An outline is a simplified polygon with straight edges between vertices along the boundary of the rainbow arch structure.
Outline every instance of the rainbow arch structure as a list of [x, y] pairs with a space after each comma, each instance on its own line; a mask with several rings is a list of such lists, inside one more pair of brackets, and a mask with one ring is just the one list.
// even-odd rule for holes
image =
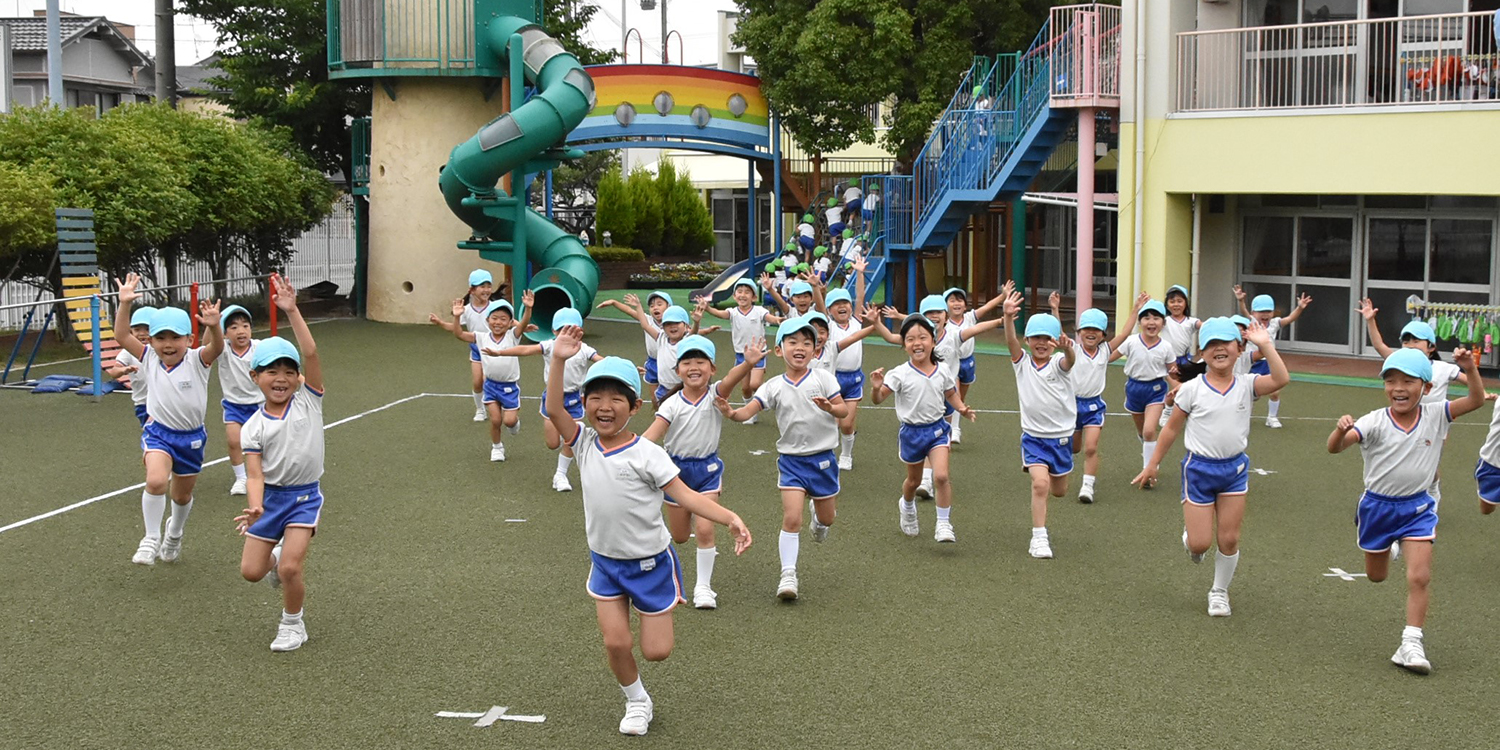
[[756, 76], [713, 69], [674, 65], [621, 65], [590, 66], [586, 69], [595, 84], [596, 104], [587, 117], [567, 136], [566, 143], [585, 151], [619, 148], [625, 140], [631, 147], [692, 149], [760, 160], [774, 159], [771, 114]]

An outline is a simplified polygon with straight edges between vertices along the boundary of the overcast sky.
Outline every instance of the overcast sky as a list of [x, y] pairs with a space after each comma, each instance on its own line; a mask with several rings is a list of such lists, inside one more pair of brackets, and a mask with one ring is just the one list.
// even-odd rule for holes
[[[669, 27], [683, 35], [685, 56], [688, 65], [717, 62], [717, 9], [734, 9], [734, 0], [671, 0], [668, 6]], [[62, 11], [85, 15], [103, 15], [114, 21], [135, 25], [137, 45], [147, 55], [155, 55], [154, 0], [59, 0]], [[176, 59], [179, 64], [191, 64], [211, 54], [217, 49], [216, 34], [213, 27], [193, 17], [179, 14], [176, 19]], [[622, 4], [616, 0], [603, 0], [587, 33], [591, 45], [619, 50], [623, 34], [621, 22]], [[641, 11], [640, 0], [627, 0], [624, 21], [641, 30], [647, 59], [660, 61], [660, 12], [662, 0], [653, 11]], [[0, 0], [0, 16], [30, 16], [34, 10], [45, 10], [46, 0]], [[677, 45], [674, 37], [671, 50], [672, 62], [677, 63]], [[632, 34], [631, 57], [636, 58], [636, 46]]]

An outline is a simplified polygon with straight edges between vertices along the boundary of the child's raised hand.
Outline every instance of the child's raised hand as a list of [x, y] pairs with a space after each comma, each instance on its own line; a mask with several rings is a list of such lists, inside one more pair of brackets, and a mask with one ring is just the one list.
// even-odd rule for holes
[[1304, 309], [1310, 305], [1312, 298], [1306, 294], [1299, 294], [1296, 304], [1299, 309]]
[[731, 514], [732, 517], [728, 527], [735, 541], [734, 547], [736, 555], [740, 555], [752, 545], [752, 538], [750, 532], [740, 517], [735, 514]]
[[1464, 347], [1459, 347], [1453, 350], [1453, 359], [1455, 364], [1466, 371], [1478, 366], [1471, 350]]
[[215, 300], [211, 303], [207, 300], [201, 300], [199, 307], [199, 314], [198, 318], [200, 323], [205, 326], [217, 326], [220, 321], [220, 300]]
[[1246, 294], [1241, 285], [1237, 284], [1232, 287], [1234, 296], [1238, 300], [1243, 301], [1246, 296]]
[[1149, 293], [1142, 291], [1138, 294], [1134, 303], [1133, 308], [1137, 312], [1145, 306], [1151, 299]]
[[862, 258], [851, 263], [851, 269], [862, 274], [867, 270], [868, 263]]
[[861, 311], [860, 317], [863, 322], [869, 325], [873, 325], [880, 319], [880, 310], [872, 306], [868, 307]]
[[821, 410], [827, 412], [831, 412], [833, 405], [831, 401], [824, 397], [816, 396], [812, 398], [813, 403]]
[[637, 310], [643, 309], [639, 298], [635, 293], [629, 293], [624, 296], [624, 302], [631, 307]]
[[596, 309], [602, 309], [606, 307], [614, 305], [615, 301], [611, 299], [606, 299], [596, 304]]
[[296, 307], [297, 289], [284, 277], [278, 273], [273, 273], [270, 279], [273, 295], [273, 302], [277, 308], [285, 312], [290, 312]]
[[133, 272], [127, 274], [123, 282], [118, 284], [118, 299], [120, 302], [127, 303], [133, 302], [142, 296], [136, 291], [141, 279], [139, 275]]
[[535, 332], [540, 330], [536, 324], [528, 324], [523, 330], [523, 332]]
[[1069, 349], [1073, 347], [1074, 342], [1066, 333], [1062, 333], [1058, 340], [1058, 348], [1063, 349]]
[[565, 326], [557, 332], [555, 342], [553, 346], [553, 358], [565, 360], [575, 355], [582, 349], [583, 328], [575, 326]]
[[1019, 313], [1023, 297], [1019, 292], [1011, 291], [1006, 296], [1002, 306], [1003, 316], [1009, 319], [1014, 319]]
[[1346, 432], [1354, 428], [1355, 420], [1351, 415], [1346, 414], [1340, 417], [1337, 423], [1337, 429], [1341, 432]]
[[[462, 316], [464, 309], [466, 303], [460, 298], [456, 298], [451, 305], [451, 310], [453, 317], [457, 318]], [[434, 315], [433, 322], [438, 322]]]
[[1378, 308], [1374, 308], [1371, 298], [1365, 298], [1361, 300], [1360, 305], [1356, 308], [1360, 315], [1366, 320], [1373, 320], [1378, 312]]
[[881, 316], [892, 319], [897, 319], [901, 317], [898, 310], [891, 306], [888, 305], [880, 309]]
[[1269, 335], [1265, 327], [1259, 320], [1251, 319], [1250, 323], [1246, 328], [1244, 338], [1249, 342], [1255, 344], [1259, 347], [1263, 348], [1269, 344], [1271, 340]]
[[1500, 398], [1500, 394], [1492, 392], [1488, 392], [1485, 396], [1485, 401], [1495, 401]]
[[139, 368], [135, 365], [128, 365], [121, 368], [121, 374], [132, 374], [138, 372]]
[[236, 532], [241, 535], [245, 535], [250, 527], [262, 516], [264, 509], [262, 506], [254, 506], [243, 509], [242, 514], [234, 518]]
[[1048, 302], [1049, 308], [1056, 309], [1060, 306], [1061, 300], [1061, 295], [1055, 290], [1048, 295]]
[[764, 290], [769, 291], [772, 289], [772, 280], [769, 273], [762, 273], [759, 279], [760, 285]]
[[884, 368], [877, 368], [869, 374], [868, 379], [871, 385], [872, 390], [877, 391], [884, 385], [884, 379], [885, 375]]
[[522, 305], [528, 309], [534, 306], [534, 293], [528, 289], [523, 291], [522, 296]]
[[762, 337], [758, 337], [749, 342], [744, 349], [743, 356], [746, 362], [750, 362], [753, 366], [763, 360], [766, 354], [766, 340]]
[[716, 324], [698, 330], [700, 335], [705, 335], [721, 330], [721, 326]]
[[1000, 291], [1001, 296], [1004, 297], [1009, 296], [1016, 288], [1015, 283], [1013, 279], [1008, 279], [1003, 284]]
[[443, 321], [435, 314], [429, 313], [428, 319], [429, 323], [442, 325]]
[[[725, 396], [721, 395], [715, 395], [713, 403], [716, 408], [723, 416], [728, 417], [732, 414], [733, 409]], [[745, 351], [748, 358], [749, 348]]]

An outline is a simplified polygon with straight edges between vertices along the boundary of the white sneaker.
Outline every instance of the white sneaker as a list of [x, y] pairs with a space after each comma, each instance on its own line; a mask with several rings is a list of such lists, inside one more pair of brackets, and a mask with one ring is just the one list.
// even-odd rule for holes
[[1032, 537], [1029, 547], [1029, 553], [1031, 557], [1039, 559], [1053, 559], [1053, 552], [1047, 537]]
[[273, 565], [262, 580], [268, 584], [272, 589], [279, 589], [282, 584], [279, 574], [279, 564]]
[[939, 519], [936, 523], [934, 538], [937, 542], [949, 543], [956, 542], [956, 538], [951, 523], [948, 521]]
[[758, 414], [751, 416], [741, 424], [748, 425], [753, 425], [758, 423]]
[[918, 516], [914, 507], [909, 514], [905, 508], [905, 503], [903, 498], [898, 497], [898, 521], [901, 532], [908, 537], [916, 537], [920, 532], [920, 528]]
[[510, 435], [518, 435], [521, 430], [521, 423], [518, 419], [515, 425], [511, 426], [508, 426], [505, 428]]
[[955, 445], [961, 443], [962, 430], [960, 421], [954, 420], [950, 425], [950, 443]]
[[1391, 661], [1398, 666], [1418, 674], [1426, 675], [1431, 673], [1431, 665], [1426, 656], [1421, 640], [1403, 638], [1401, 645], [1395, 654], [1391, 657]]
[[851, 471], [853, 467], [853, 463], [852, 456], [848, 455], [840, 455], [838, 462], [838, 467], [840, 471]]
[[294, 624], [283, 622], [279, 624], [277, 634], [269, 648], [274, 652], [284, 652], [296, 650], [308, 640], [308, 636], [304, 623], [300, 621]]
[[490, 462], [504, 462], [506, 459], [506, 455], [505, 448], [503, 444], [492, 445], [490, 453]]
[[1400, 558], [1400, 543], [1398, 541], [1391, 544], [1391, 555], [1390, 562], [1394, 562]]
[[476, 411], [473, 418], [473, 422], [484, 422], [488, 421], [488, 417], [484, 407], [479, 407]]
[[165, 534], [158, 550], [158, 556], [161, 561], [171, 563], [177, 562], [180, 558], [180, 554], [182, 542], [182, 536], [175, 537]]
[[132, 563], [142, 565], [152, 566], [156, 562], [159, 545], [158, 541], [149, 537], [144, 537], [140, 542], [137, 550], [132, 559]]
[[556, 472], [552, 480], [552, 488], [558, 492], [569, 492], [573, 489], [566, 474], [561, 472]]
[[716, 609], [716, 593], [709, 587], [705, 585], [700, 585], [695, 587], [693, 595], [693, 606], [698, 609], [711, 610]]
[[1168, 405], [1163, 408], [1160, 416], [1158, 426], [1165, 426], [1173, 411], [1173, 406]]
[[649, 699], [641, 701], [627, 701], [625, 713], [619, 725], [619, 730], [621, 734], [633, 736], [642, 736], [647, 734], [649, 725], [653, 717], [653, 703]]
[[1090, 485], [1083, 485], [1080, 489], [1078, 498], [1081, 503], [1088, 504], [1092, 504], [1094, 501], [1094, 487]]
[[1190, 548], [1188, 542], [1188, 532], [1185, 527], [1182, 536], [1182, 541], [1185, 551], [1187, 551], [1191, 562], [1196, 564], [1202, 562], [1206, 554], [1198, 553], [1193, 553]]
[[1231, 613], [1231, 609], [1227, 592], [1226, 590], [1218, 589], [1211, 589], [1208, 595], [1208, 615], [1212, 617], [1228, 617]]
[[798, 597], [798, 578], [795, 568], [786, 568], [782, 570], [777, 592], [777, 598], [784, 600], [796, 600]]
[[934, 495], [933, 485], [930, 480], [924, 479], [915, 490], [915, 498], [932, 499]]
[[819, 522], [816, 512], [814, 502], [810, 498], [809, 503], [809, 513], [811, 520], [811, 528], [814, 541], [820, 543], [826, 540], [829, 533], [830, 527]]
[[1268, 416], [1266, 420], [1266, 427], [1273, 429], [1280, 429], [1283, 425], [1277, 417], [1270, 417]]
[[240, 496], [247, 495], [247, 478], [237, 478], [233, 483], [229, 491], [230, 496]]

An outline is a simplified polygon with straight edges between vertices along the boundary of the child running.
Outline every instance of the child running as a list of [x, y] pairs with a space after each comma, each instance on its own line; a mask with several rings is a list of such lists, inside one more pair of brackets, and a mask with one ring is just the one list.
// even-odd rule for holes
[[783, 318], [789, 320], [808, 314], [815, 306], [814, 286], [806, 279], [798, 278], [789, 282], [786, 287], [787, 294], [785, 298], [774, 286], [769, 283], [769, 277], [762, 276], [762, 285], [770, 295], [780, 311]]
[[1341, 416], [1327, 443], [1328, 452], [1337, 454], [1359, 443], [1364, 458], [1364, 488], [1356, 514], [1359, 548], [1364, 552], [1367, 580], [1377, 583], [1385, 580], [1398, 542], [1406, 559], [1407, 583], [1406, 623], [1399, 648], [1390, 660], [1398, 666], [1422, 675], [1432, 671], [1421, 640], [1428, 608], [1433, 544], [1438, 518], [1434, 501], [1427, 493], [1440, 462], [1442, 449], [1452, 421], [1482, 406], [1486, 397], [1473, 353], [1463, 347], [1453, 350], [1454, 361], [1466, 372], [1468, 393], [1458, 400], [1423, 403], [1432, 378], [1431, 360], [1420, 351], [1402, 348], [1386, 358], [1380, 370], [1389, 406], [1366, 414], [1357, 420], [1348, 414]]
[[[986, 317], [1002, 304], [1004, 296], [998, 295], [973, 311], [968, 308], [967, 291], [956, 287], [944, 291], [943, 300], [947, 308], [947, 325], [961, 332], [977, 324], [980, 318]], [[966, 401], [969, 390], [977, 378], [975, 353], [977, 342], [974, 338], [961, 339], [958, 348], [958, 387], [961, 398]], [[953, 444], [961, 443], [961, 421], [956, 413], [950, 416]]]
[[954, 379], [941, 365], [935, 348], [937, 325], [919, 313], [906, 316], [900, 327], [900, 335], [910, 360], [892, 369], [888, 376], [881, 367], [870, 373], [872, 401], [878, 405], [893, 395], [899, 426], [898, 457], [906, 467], [906, 475], [898, 502], [898, 525], [904, 535], [914, 538], [921, 532], [914, 495], [924, 476], [924, 466], [930, 465], [930, 475], [936, 499], [935, 541], [952, 543], [956, 541], [951, 521], [952, 490], [949, 474], [949, 422], [945, 419], [948, 408], [974, 421], [976, 413], [963, 402]]
[[[121, 349], [116, 355], [116, 366], [109, 369], [108, 376], [113, 380], [129, 374], [137, 375], [131, 379], [130, 388], [135, 415], [143, 429], [149, 416], [146, 407], [148, 390], [147, 379], [141, 375], [141, 361], [128, 351]], [[132, 311], [129, 320], [130, 333], [145, 347], [150, 347], [150, 320], [156, 311], [155, 307], [143, 306]]]
[[[1162, 338], [1167, 341], [1175, 357], [1175, 363], [1180, 372], [1192, 364], [1197, 350], [1195, 338], [1202, 321], [1190, 315], [1190, 302], [1187, 288], [1180, 285], [1172, 285], [1168, 290], [1165, 299], [1165, 306], [1168, 312], [1162, 332]], [[1159, 419], [1159, 426], [1165, 424], [1173, 409], [1172, 403], [1168, 403], [1164, 408]]]
[[[1084, 455], [1084, 472], [1079, 491], [1079, 502], [1092, 504], [1096, 497], [1096, 480], [1099, 467], [1099, 444], [1107, 408], [1102, 396], [1106, 383], [1111, 348], [1106, 338], [1109, 318], [1102, 310], [1091, 308], [1080, 314], [1076, 331], [1077, 337], [1072, 346], [1075, 355], [1070, 377], [1073, 383], [1077, 414], [1070, 452]], [[1060, 296], [1056, 291], [1049, 296], [1049, 305], [1053, 316], [1059, 318]]]
[[[455, 325], [455, 337], [479, 347], [484, 378], [484, 402], [489, 423], [491, 462], [503, 462], [506, 458], [502, 427], [513, 435], [519, 432], [519, 409], [521, 396], [519, 359], [515, 357], [494, 356], [488, 352], [519, 346], [519, 336], [529, 327], [534, 297], [529, 289], [523, 292], [524, 313], [518, 322], [515, 318], [512, 305], [503, 299], [490, 302], [485, 312], [486, 331], [479, 333], [468, 332]], [[462, 300], [454, 300], [453, 314], [457, 323], [466, 307]]]
[[552, 430], [577, 452], [583, 491], [584, 524], [592, 562], [586, 589], [596, 601], [596, 614], [610, 668], [627, 700], [619, 731], [627, 735], [646, 735], [655, 707], [639, 676], [630, 624], [631, 608], [639, 615], [641, 655], [648, 661], [662, 661], [670, 655], [675, 641], [671, 611], [681, 598], [681, 567], [660, 510], [667, 493], [687, 512], [731, 528], [737, 555], [752, 545], [751, 534], [737, 515], [688, 487], [665, 450], [629, 431], [627, 422], [641, 407], [639, 375], [634, 364], [619, 357], [603, 358], [591, 365], [583, 379], [583, 413], [587, 415], [588, 427], [564, 406], [568, 387], [565, 373], [593, 350], [583, 345], [581, 327], [563, 326], [548, 348], [547, 418]]
[[862, 339], [875, 330], [863, 322], [863, 301], [865, 297], [865, 272], [867, 265], [861, 259], [852, 266], [855, 277], [855, 291], [852, 296], [847, 289], [838, 288], [828, 293], [822, 302], [830, 321], [829, 338], [836, 350], [833, 354], [834, 374], [840, 386], [840, 393], [848, 408], [848, 416], [839, 420], [840, 441], [839, 471], [851, 471], [853, 467], [853, 450], [857, 433], [859, 405], [864, 396], [863, 349]]
[[812, 322], [805, 316], [786, 321], [777, 329], [776, 350], [786, 363], [786, 373], [765, 383], [749, 403], [733, 410], [724, 396], [715, 397], [715, 406], [728, 418], [742, 423], [763, 409], [775, 410], [780, 435], [777, 442], [778, 486], [782, 500], [783, 524], [778, 544], [781, 569], [777, 597], [783, 600], [795, 600], [799, 597], [797, 568], [803, 512], [802, 499], [808, 498], [814, 542], [824, 542], [836, 517], [836, 501], [840, 488], [838, 467], [833, 451], [837, 444], [837, 421], [848, 413], [833, 374], [811, 367], [817, 355], [816, 334]]
[[1164, 428], [1151, 460], [1131, 484], [1143, 484], [1156, 481], [1160, 466], [1179, 433], [1183, 433], [1187, 451], [1181, 463], [1184, 526], [1183, 543], [1192, 561], [1199, 564], [1216, 538], [1217, 542], [1213, 582], [1208, 594], [1207, 614], [1212, 617], [1228, 617], [1231, 613], [1228, 591], [1240, 559], [1239, 540], [1247, 504], [1249, 460], [1246, 454], [1254, 399], [1284, 388], [1290, 381], [1289, 374], [1264, 326], [1252, 321], [1243, 336], [1258, 347], [1268, 361], [1271, 374], [1235, 373], [1242, 337], [1238, 328], [1230, 319], [1221, 317], [1202, 322], [1196, 341], [1207, 368], [1202, 375], [1181, 385], [1175, 395], [1176, 409]]
[[[1126, 357], [1125, 372], [1127, 379], [1125, 394], [1125, 409], [1132, 415], [1142, 447], [1143, 467], [1149, 463], [1154, 452], [1160, 423], [1159, 416], [1170, 388], [1168, 378], [1175, 366], [1173, 352], [1160, 336], [1166, 319], [1165, 307], [1143, 291], [1132, 306], [1131, 319], [1138, 323], [1139, 333], [1132, 335], [1129, 327], [1122, 327], [1110, 344], [1109, 361]], [[1154, 488], [1155, 482], [1149, 479], [1139, 485], [1144, 489]]]
[[220, 363], [218, 372], [222, 398], [221, 403], [227, 442], [228, 455], [234, 475], [234, 481], [229, 492], [231, 496], [247, 494], [247, 480], [244, 456], [241, 445], [241, 431], [247, 420], [258, 411], [265, 398], [251, 373], [257, 342], [252, 338], [253, 330], [249, 311], [238, 305], [231, 305], [223, 310], [221, 316], [226, 343], [226, 355]]
[[1500, 402], [1495, 394], [1488, 394], [1486, 398], [1495, 402], [1490, 425], [1485, 441], [1481, 447], [1475, 473], [1481, 513], [1485, 515], [1492, 514], [1500, 503]]
[[[663, 321], [663, 314], [674, 304], [670, 294], [658, 290], [650, 292], [646, 301], [646, 309], [655, 325], [654, 329], [643, 326], [646, 352], [644, 363], [644, 379], [654, 390], [659, 384], [659, 342]], [[612, 299], [606, 299], [599, 303], [595, 308], [613, 307], [640, 322], [638, 313], [641, 308], [638, 297], [632, 294], [627, 294], [624, 302]]]
[[[149, 346], [143, 345], [131, 332], [117, 325], [114, 336], [122, 348], [141, 362], [139, 376], [147, 383], [147, 410], [149, 417], [141, 437], [146, 479], [141, 503], [145, 531], [131, 562], [151, 566], [159, 558], [168, 563], [179, 561], [185, 525], [191, 511], [195, 484], [202, 467], [206, 432], [204, 425], [209, 373], [224, 347], [218, 302], [200, 301], [198, 319], [202, 327], [202, 347], [191, 347], [192, 322], [187, 312], [173, 307], [160, 308], [151, 316]], [[131, 272], [119, 288], [118, 319], [132, 320], [130, 305], [141, 296], [137, 290], [141, 277]], [[172, 500], [171, 516], [163, 536], [162, 523], [168, 493]]]
[[639, 299], [633, 294], [626, 294], [623, 304], [610, 300], [606, 301], [637, 320], [648, 338], [655, 338], [654, 355], [655, 372], [647, 371], [648, 383], [652, 382], [650, 376], [654, 374], [656, 386], [651, 396], [653, 409], [659, 407], [663, 399], [681, 386], [681, 381], [676, 372], [676, 344], [689, 334], [694, 324], [687, 310], [679, 306], [672, 305], [664, 309], [659, 319], [642, 309]]
[[[1032, 558], [1053, 559], [1046, 522], [1048, 497], [1066, 496], [1068, 477], [1073, 468], [1072, 439], [1077, 423], [1077, 403], [1071, 375], [1077, 357], [1071, 340], [1063, 333], [1059, 318], [1045, 313], [1033, 314], [1026, 323], [1024, 344], [1016, 335], [1016, 318], [1020, 311], [1022, 294], [1012, 291], [1002, 302], [1008, 349], [1016, 379], [1020, 408], [1022, 469], [1030, 475], [1032, 528], [1028, 551]], [[1054, 356], [1061, 349], [1061, 357]]]
[[[1238, 284], [1233, 289], [1243, 315], [1259, 321], [1273, 341], [1282, 328], [1295, 322], [1311, 302], [1312, 298], [1305, 294], [1298, 295], [1296, 306], [1287, 316], [1275, 317], [1275, 303], [1272, 297], [1266, 294], [1257, 295], [1252, 299], [1247, 309], [1245, 301], [1246, 294]], [[1278, 429], [1282, 426], [1279, 418], [1280, 394], [1268, 395], [1268, 415], [1265, 423], [1268, 428]], [[1252, 354], [1252, 372], [1259, 374], [1268, 374], [1268, 366], [1263, 357], [1257, 356], [1258, 351], [1253, 344], [1247, 347]]]
[[[494, 291], [493, 276], [488, 270], [476, 269], [468, 277], [469, 287], [464, 299], [467, 306], [459, 323], [451, 323], [433, 314], [429, 314], [429, 322], [454, 333], [458, 329], [480, 334], [488, 329], [484, 317]], [[476, 345], [471, 344], [469, 354], [473, 396], [475, 407], [473, 422], [482, 422], [488, 419], [483, 401], [483, 372], [480, 353]]]
[[[765, 358], [764, 338], [747, 343], [744, 354], [721, 381], [714, 383], [716, 349], [712, 341], [702, 335], [690, 335], [677, 344], [677, 370], [683, 387], [664, 400], [651, 425], [642, 435], [646, 440], [662, 445], [680, 472], [680, 477], [688, 488], [717, 504], [722, 487], [724, 465], [718, 454], [723, 418], [709, 396], [727, 398], [735, 388]], [[696, 540], [696, 579], [693, 591], [693, 606], [699, 609], [716, 609], [716, 594], [710, 585], [717, 553], [713, 523], [705, 517], [692, 515], [669, 494], [666, 498], [668, 521], [674, 543], [684, 544], [692, 534]]]
[[317, 529], [323, 501], [319, 481], [324, 471], [323, 379], [320, 360], [313, 337], [296, 304], [296, 290], [278, 274], [272, 274], [273, 303], [285, 313], [301, 351], [280, 337], [272, 337], [259, 342], [253, 363], [254, 377], [266, 401], [246, 422], [242, 435], [249, 477], [248, 506], [235, 520], [239, 533], [245, 536], [240, 572], [250, 582], [265, 580], [282, 589], [283, 609], [271, 650], [277, 652], [294, 651], [309, 639], [303, 618], [305, 591], [304, 564], [309, 544]]
[[[756, 304], [761, 289], [750, 278], [745, 277], [736, 281], [732, 291], [736, 306], [723, 311], [707, 303], [707, 298], [700, 298], [699, 308], [716, 317], [729, 320], [736, 367], [743, 362], [746, 349], [754, 340], [764, 340], [766, 324], [779, 325], [784, 319], [780, 316], [772, 314], [765, 308]], [[748, 401], [764, 381], [766, 364], [763, 357], [754, 367], [744, 381], [742, 392], [744, 400]], [[753, 417], [744, 424], [755, 424], [757, 420]]]

